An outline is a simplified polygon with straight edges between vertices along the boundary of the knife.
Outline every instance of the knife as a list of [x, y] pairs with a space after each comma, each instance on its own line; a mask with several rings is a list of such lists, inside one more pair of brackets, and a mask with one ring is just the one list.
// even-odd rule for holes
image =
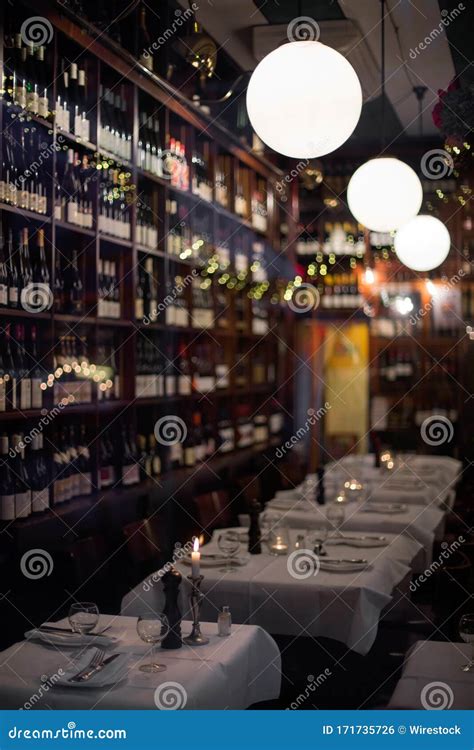
[[79, 682], [88, 681], [95, 674], [103, 669], [110, 663], [116, 659], [117, 657], [121, 656], [121, 653], [117, 653], [112, 655], [108, 657], [99, 664], [86, 672], [78, 676], [80, 677], [71, 678], [71, 682]]
[[338, 563], [349, 564], [368, 564], [368, 560], [364, 559], [337, 559], [329, 558], [324, 561], [326, 563], [335, 563], [340, 564]]

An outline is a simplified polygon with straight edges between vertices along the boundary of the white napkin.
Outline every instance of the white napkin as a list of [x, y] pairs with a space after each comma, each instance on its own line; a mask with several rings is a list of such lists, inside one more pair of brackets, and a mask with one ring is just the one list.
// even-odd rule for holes
[[65, 631], [64, 633], [43, 631], [38, 628], [34, 628], [25, 633], [25, 639], [30, 640], [38, 640], [51, 645], [56, 645], [64, 647], [74, 647], [92, 645], [104, 648], [108, 647], [118, 642], [118, 638], [105, 635], [100, 635], [73, 633], [72, 631]]
[[[117, 683], [127, 675], [130, 658], [130, 653], [125, 653], [121, 654], [102, 669], [94, 674], [91, 678], [85, 681], [69, 682], [70, 678], [77, 674], [83, 669], [87, 668], [96, 652], [97, 651], [92, 648], [85, 651], [71, 664], [64, 670], [63, 674], [59, 679], [55, 680], [55, 685], [83, 688], [97, 688]], [[112, 654], [108, 654], [103, 658], [108, 658]]]
[[341, 545], [353, 547], [368, 548], [385, 547], [388, 543], [387, 541], [380, 539], [367, 537], [363, 538], [355, 536], [344, 535], [343, 537], [332, 537], [327, 539], [324, 545]]
[[347, 561], [341, 562], [336, 559], [320, 559], [319, 562], [321, 570], [328, 572], [338, 572], [342, 573], [347, 572], [354, 572], [369, 569], [371, 566], [368, 561], [360, 562], [351, 562]]
[[316, 505], [309, 497], [298, 497], [294, 495], [290, 497], [286, 495], [282, 497], [277, 492], [277, 496], [266, 505], [266, 510], [301, 510], [305, 511], [310, 509]]
[[[218, 553], [205, 555], [202, 551], [200, 562], [201, 567], [219, 567], [227, 564], [227, 558], [225, 556]], [[249, 555], [243, 555], [239, 556], [230, 557], [230, 565], [234, 567], [237, 566], [243, 566], [247, 564], [249, 560]], [[185, 557], [181, 560], [187, 567], [191, 565], [191, 557]]]
[[373, 502], [367, 503], [362, 507], [361, 506], [360, 512], [365, 512], [387, 514], [396, 514], [405, 512], [407, 510], [407, 506], [403, 504], [390, 504], [379, 502]]

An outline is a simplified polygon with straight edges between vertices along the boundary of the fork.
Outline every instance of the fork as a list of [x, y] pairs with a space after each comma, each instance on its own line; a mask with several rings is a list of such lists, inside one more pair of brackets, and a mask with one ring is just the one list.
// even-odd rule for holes
[[105, 655], [105, 651], [101, 649], [97, 649], [95, 654], [89, 663], [75, 675], [68, 679], [68, 682], [74, 682], [80, 680], [82, 676], [86, 673], [91, 669], [97, 666], [103, 659]]

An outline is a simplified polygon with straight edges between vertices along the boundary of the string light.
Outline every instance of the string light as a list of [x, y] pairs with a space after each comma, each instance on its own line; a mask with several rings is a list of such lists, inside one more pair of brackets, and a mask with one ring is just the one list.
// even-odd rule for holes
[[[113, 382], [108, 376], [107, 372], [104, 370], [97, 371], [97, 365], [83, 361], [80, 365], [74, 361], [71, 365], [67, 363], [62, 367], [58, 367], [54, 373], [49, 373], [45, 382], [40, 382], [40, 389], [44, 391], [49, 388], [53, 387], [55, 380], [59, 380], [64, 374], [68, 374], [74, 371], [78, 377], [82, 377], [87, 379], [91, 378], [95, 382], [100, 384], [100, 390], [107, 390], [113, 387]], [[74, 396], [69, 396], [69, 400], [75, 400]]]

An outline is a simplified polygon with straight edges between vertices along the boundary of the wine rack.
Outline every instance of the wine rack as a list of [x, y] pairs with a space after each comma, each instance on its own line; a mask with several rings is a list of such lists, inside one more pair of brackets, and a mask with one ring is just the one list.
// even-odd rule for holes
[[[271, 163], [246, 149], [226, 130], [190, 104], [166, 82], [136, 65], [130, 66], [130, 55], [105, 39], [93, 38], [92, 28], [52, 2], [18, 4], [13, 19], [3, 18], [3, 39], [35, 10], [51, 23], [55, 33], [47, 48], [49, 117], [18, 103], [14, 87], [5, 86], [0, 111], [3, 149], [9, 127], [32, 133], [45, 155], [41, 164], [41, 212], [21, 205], [8, 194], [0, 203], [1, 220], [15, 235], [26, 226], [33, 243], [41, 229], [49, 273], [50, 304], [39, 310], [0, 306], [0, 324], [3, 329], [23, 324], [37, 328], [43, 400], [40, 408], [6, 409], [0, 412], [0, 432], [27, 434], [33, 430], [40, 417], [54, 413], [58, 398], [64, 403], [44, 430], [44, 452], [54, 454], [55, 436], [70, 444], [87, 442], [91, 493], [81, 495], [81, 482], [67, 499], [50, 481], [50, 510], [8, 523], [8, 534], [18, 527], [36, 529], [44, 520], [76, 518], [103, 496], [137, 499], [158, 490], [164, 480], [178, 483], [204, 466], [219, 465], [266, 449], [282, 429], [282, 414], [290, 409], [291, 387], [287, 384], [291, 356], [291, 324], [287, 305], [283, 301], [284, 280], [260, 274], [282, 248], [278, 229], [282, 217], [273, 198], [276, 182], [283, 176]], [[170, 414], [202, 437], [194, 466], [185, 441], [181, 453], [158, 444], [160, 465], [151, 476], [137, 458], [149, 450], [155, 424]], [[135, 442], [134, 466], [108, 482], [106, 442], [122, 431]], [[252, 270], [258, 253], [261, 285], [267, 281], [264, 297], [248, 295], [258, 280]], [[3, 44], [4, 76], [14, 68], [11, 49]], [[289, 341], [284, 361], [277, 340]], [[5, 160], [0, 176], [5, 183]]]

